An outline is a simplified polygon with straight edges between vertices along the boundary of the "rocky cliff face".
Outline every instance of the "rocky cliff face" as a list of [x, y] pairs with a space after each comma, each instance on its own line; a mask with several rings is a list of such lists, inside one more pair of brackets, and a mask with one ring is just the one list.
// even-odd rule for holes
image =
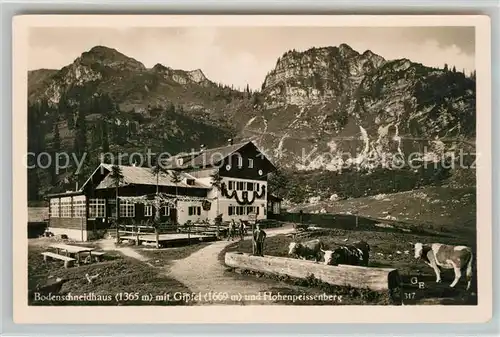
[[324, 169], [337, 171], [352, 166], [370, 170], [378, 166], [391, 165], [395, 156], [406, 158], [412, 153], [412, 159], [437, 159], [465, 144], [470, 144], [475, 137], [475, 80], [459, 72], [426, 67], [406, 59], [388, 61], [370, 51], [358, 53], [345, 44], [338, 47], [315, 48], [302, 52], [291, 51], [284, 54], [278, 61], [275, 68], [267, 75], [262, 88], [263, 112], [249, 121], [243, 134], [256, 136], [262, 146], [274, 157], [288, 167], [300, 170]]
[[185, 85], [189, 83], [193, 83], [205, 86], [213, 85], [213, 83], [208, 80], [200, 69], [198, 69], [191, 71], [174, 70], [174, 69], [166, 67], [160, 64], [156, 64], [152, 70], [163, 77], [166, 81], [171, 79], [181, 85]]
[[43, 98], [48, 100], [52, 104], [58, 104], [62, 95], [73, 87], [83, 86], [94, 83], [112, 76], [113, 73], [143, 71], [146, 69], [143, 64], [118, 52], [114, 49], [100, 46], [96, 46], [87, 52], [85, 52], [71, 64], [63, 68], [51, 76], [39, 79], [44, 82], [44, 86], [40, 88], [32, 88], [29, 93], [31, 99], [38, 99]]
[[263, 86], [262, 91], [266, 98], [265, 104], [266, 108], [282, 107], [289, 104], [304, 107], [324, 103], [352, 93], [366, 75], [379, 67], [385, 62], [383, 58], [368, 51], [363, 54], [358, 53], [344, 43], [338, 47], [313, 48], [305, 52], [290, 51], [286, 53], [279, 59], [275, 68], [266, 76]]
[[[171, 147], [178, 149], [187, 144], [219, 145], [227, 135], [238, 139], [252, 139], [276, 164], [292, 170], [309, 171], [325, 170], [341, 172], [347, 168], [356, 168], [365, 172], [393, 164], [395, 155], [406, 158], [411, 154], [413, 159], [437, 160], [462, 148], [473, 152], [475, 136], [475, 78], [453, 70], [426, 67], [406, 59], [387, 60], [369, 51], [359, 52], [344, 44], [337, 47], [313, 48], [303, 52], [292, 50], [283, 54], [265, 78], [260, 92], [241, 92], [208, 80], [201, 70], [186, 71], [173, 69], [159, 63], [149, 70], [143, 64], [112, 49], [98, 46], [84, 53], [71, 64], [59, 70], [42, 70], [29, 72], [29, 104], [45, 100], [57, 110], [63, 106], [71, 112], [62, 117], [61, 112], [55, 118], [60, 124], [77, 117], [82, 106], [90, 104], [92, 97], [106, 95], [116, 106], [115, 119], [123, 120], [123, 124], [136, 126], [133, 132], [128, 131], [128, 141], [122, 145], [122, 149], [146, 147], [158, 140], [157, 147]], [[66, 147], [70, 150], [76, 131], [69, 127], [64, 131]], [[49, 141], [53, 137], [51, 125], [46, 136]], [[104, 114], [97, 108], [90, 115]]]

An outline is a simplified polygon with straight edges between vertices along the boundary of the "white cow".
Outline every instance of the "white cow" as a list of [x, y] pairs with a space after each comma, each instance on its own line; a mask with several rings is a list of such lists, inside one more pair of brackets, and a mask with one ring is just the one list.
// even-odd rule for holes
[[450, 287], [454, 287], [458, 282], [462, 274], [462, 270], [466, 268], [467, 290], [471, 287], [473, 255], [471, 248], [466, 246], [454, 246], [437, 243], [433, 243], [429, 245], [425, 245], [421, 243], [415, 243], [414, 246], [416, 259], [421, 259], [428, 265], [432, 267], [436, 275], [436, 282], [441, 283], [440, 267], [446, 269], [454, 269], [455, 274], [455, 278]]

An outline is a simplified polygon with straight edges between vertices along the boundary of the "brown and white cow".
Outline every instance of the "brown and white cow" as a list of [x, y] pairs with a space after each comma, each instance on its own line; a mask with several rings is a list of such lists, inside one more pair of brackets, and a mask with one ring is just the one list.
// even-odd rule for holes
[[414, 246], [416, 259], [421, 259], [428, 265], [432, 267], [436, 275], [436, 282], [441, 283], [441, 272], [440, 267], [444, 269], [454, 269], [455, 275], [455, 280], [450, 284], [450, 288], [455, 286], [461, 278], [463, 269], [466, 269], [467, 291], [470, 287], [472, 278], [472, 269], [473, 257], [472, 248], [465, 246], [456, 246], [437, 243], [433, 243], [429, 245], [425, 245], [421, 243], [415, 243]]
[[305, 260], [313, 257], [317, 263], [321, 258], [321, 250], [325, 247], [323, 242], [319, 239], [315, 239], [305, 242], [291, 242], [289, 245], [289, 250], [288, 255], [297, 257]]

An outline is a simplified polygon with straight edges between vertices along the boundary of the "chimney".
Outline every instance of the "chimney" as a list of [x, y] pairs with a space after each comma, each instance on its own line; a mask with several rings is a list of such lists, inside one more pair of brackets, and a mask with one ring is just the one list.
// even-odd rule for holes
[[228, 138], [228, 143], [229, 145], [233, 145], [233, 140], [231, 137], [229, 140]]
[[200, 152], [203, 152], [205, 147], [204, 143], [203, 145], [202, 143], [200, 146]]

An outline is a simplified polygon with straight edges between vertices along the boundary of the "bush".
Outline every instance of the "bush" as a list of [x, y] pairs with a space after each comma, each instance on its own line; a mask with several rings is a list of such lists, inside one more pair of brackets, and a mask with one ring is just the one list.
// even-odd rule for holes
[[[302, 203], [311, 197], [319, 197], [322, 199], [329, 199], [331, 195], [335, 193], [338, 199], [357, 198], [361, 197], [387, 193], [393, 193], [413, 190], [425, 186], [441, 186], [449, 183], [449, 178], [454, 179], [453, 172], [440, 166], [432, 164], [415, 171], [408, 167], [396, 170], [391, 170], [383, 168], [378, 169], [370, 173], [366, 172], [359, 172], [354, 169], [345, 170], [341, 173], [330, 171], [316, 171], [285, 173], [281, 173], [287, 177], [282, 179], [286, 183], [285, 188], [280, 189], [282, 196], [294, 203]], [[461, 183], [466, 184], [466, 179], [462, 179]], [[469, 184], [474, 184], [474, 181], [469, 181]], [[467, 178], [473, 176], [469, 174]]]
[[107, 230], [95, 230], [97, 231], [90, 232], [88, 235], [88, 240], [92, 241], [93, 240], [97, 240], [105, 238], [107, 234]]

